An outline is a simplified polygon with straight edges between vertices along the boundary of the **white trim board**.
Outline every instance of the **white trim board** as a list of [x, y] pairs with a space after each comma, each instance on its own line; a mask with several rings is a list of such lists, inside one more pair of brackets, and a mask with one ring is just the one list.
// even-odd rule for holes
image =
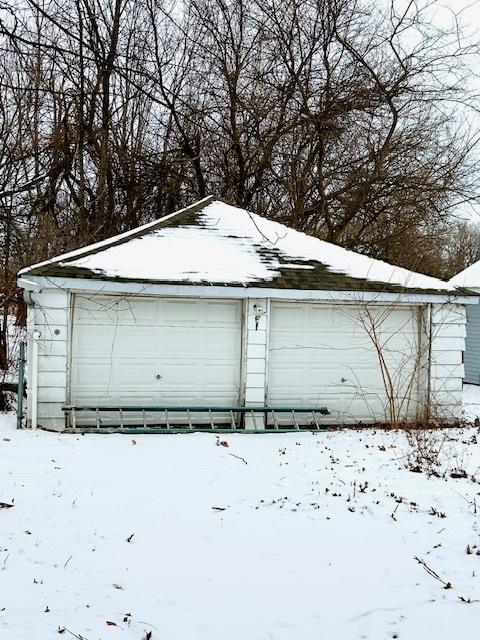
[[188, 297], [231, 298], [243, 299], [258, 298], [267, 298], [279, 300], [319, 301], [360, 303], [365, 302], [393, 302], [405, 304], [443, 303], [464, 304], [477, 304], [480, 300], [480, 296], [457, 296], [449, 294], [417, 294], [365, 291], [305, 290], [269, 288], [265, 287], [235, 287], [229, 286], [149, 284], [134, 282], [124, 282], [78, 278], [68, 278], [37, 276], [30, 275], [28, 279], [20, 277], [18, 281], [18, 286], [28, 291], [38, 291], [38, 287], [42, 289], [59, 289], [63, 291], [101, 293], [105, 294], [152, 295]]

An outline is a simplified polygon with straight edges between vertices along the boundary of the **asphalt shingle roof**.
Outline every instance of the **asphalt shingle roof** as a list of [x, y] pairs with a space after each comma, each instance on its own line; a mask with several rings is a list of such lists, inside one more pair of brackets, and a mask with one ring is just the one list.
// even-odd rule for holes
[[447, 294], [457, 295], [466, 292], [455, 289], [454, 285], [364, 256], [299, 232], [277, 223], [210, 197], [180, 211], [126, 233], [22, 270], [19, 275], [82, 278], [141, 283], [215, 285], [305, 290]]

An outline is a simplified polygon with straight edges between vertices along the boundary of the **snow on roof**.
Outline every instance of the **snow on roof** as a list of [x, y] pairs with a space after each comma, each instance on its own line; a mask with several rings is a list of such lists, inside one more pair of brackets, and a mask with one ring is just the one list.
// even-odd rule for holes
[[473, 264], [450, 279], [449, 283], [457, 287], [463, 287], [476, 289], [480, 288], [480, 261]]
[[189, 207], [134, 230], [21, 270], [20, 274], [85, 277], [191, 284], [216, 284], [311, 289], [335, 289], [342, 290], [371, 288], [374, 283], [383, 290], [411, 289], [447, 292], [455, 292], [455, 284], [414, 272], [362, 255], [300, 232], [242, 209], [209, 197]]

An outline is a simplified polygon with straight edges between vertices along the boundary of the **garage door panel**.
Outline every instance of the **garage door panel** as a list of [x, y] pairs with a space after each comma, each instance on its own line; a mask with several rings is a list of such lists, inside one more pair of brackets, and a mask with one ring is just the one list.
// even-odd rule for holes
[[[95, 398], [95, 402], [92, 402], [91, 390], [85, 390], [77, 393], [75, 401], [77, 405], [97, 406], [108, 405], [120, 405], [125, 404], [122, 392], [118, 391], [106, 391], [98, 392]], [[156, 404], [156, 394], [138, 393], [132, 393], [129, 403], [130, 405], [147, 406]], [[118, 421], [119, 414], [115, 412], [115, 417]]]
[[73, 384], [83, 388], [94, 388], [97, 386], [104, 386], [107, 384], [109, 377], [109, 365], [102, 359], [96, 360], [90, 360], [86, 361], [82, 360], [76, 362], [74, 368], [74, 375]]
[[148, 325], [155, 321], [158, 316], [158, 306], [155, 301], [151, 300], [146, 301], [139, 298], [134, 299], [130, 299], [123, 297], [101, 296], [94, 296], [90, 298], [80, 296], [76, 296], [75, 320], [77, 324], [91, 325], [93, 321], [98, 325], [105, 325], [109, 326], [117, 324], [124, 325]]
[[305, 368], [292, 365], [285, 364], [281, 367], [271, 368], [269, 372], [269, 386], [273, 389], [278, 389], [279, 394], [280, 393], [288, 391], [292, 388], [301, 388], [305, 375]]
[[81, 359], [75, 362], [72, 385], [83, 392], [87, 390], [91, 393], [99, 392], [103, 393], [112, 390], [117, 390], [121, 392], [138, 390], [156, 392], [158, 384], [156, 380], [153, 368], [151, 363], [141, 363], [128, 361], [124, 362], [117, 360], [112, 363], [103, 360], [99, 361]]
[[231, 362], [222, 363], [213, 361], [211, 362], [206, 361], [202, 363], [201, 379], [203, 383], [204, 387], [210, 387], [227, 388], [229, 384], [229, 372], [231, 369], [233, 363]]
[[197, 364], [189, 364], [187, 365], [179, 363], [165, 363], [162, 367], [162, 378], [160, 381], [161, 384], [159, 390], [163, 393], [167, 391], [172, 394], [175, 390], [194, 388], [197, 387], [200, 376], [201, 367]]
[[201, 356], [207, 357], [214, 352], [216, 359], [230, 360], [234, 359], [238, 360], [240, 352], [240, 344], [239, 331], [224, 328], [174, 327], [169, 327], [166, 331], [158, 335], [158, 344], [159, 358], [179, 358], [191, 360], [193, 353], [197, 357]]
[[[284, 349], [289, 351], [297, 349], [302, 349], [306, 350], [310, 349], [337, 350], [366, 349], [371, 350], [372, 342], [365, 334], [359, 335], [348, 334], [339, 332], [325, 333], [320, 327], [317, 332], [310, 331], [299, 334], [299, 332], [276, 332], [270, 337], [271, 350]], [[344, 340], [345, 336], [349, 338], [348, 344]]]
[[189, 327], [197, 325], [201, 321], [200, 314], [201, 316], [200, 302], [196, 300], [165, 300], [160, 309], [160, 316], [162, 325], [172, 327]]
[[349, 315], [344, 309], [334, 307], [322, 308], [312, 304], [308, 310], [307, 316], [308, 328], [314, 331], [321, 329], [327, 331], [333, 331], [337, 332], [345, 326], [349, 326], [350, 322]]
[[128, 392], [129, 389], [133, 389], [148, 390], [154, 393], [158, 386], [158, 382], [155, 377], [155, 372], [154, 363], [150, 361], [144, 362], [140, 362], [137, 360], [130, 360], [114, 359], [111, 364], [110, 369], [110, 386], [123, 392]]
[[233, 404], [237, 403], [240, 384], [241, 338], [241, 302], [231, 300], [212, 303], [207, 300], [147, 299], [132, 298], [128, 301], [112, 296], [100, 296], [96, 301], [80, 299], [75, 307], [72, 347], [72, 401], [105, 404], [112, 402], [120, 404], [201, 404], [207, 402]]
[[241, 321], [241, 305], [239, 304], [232, 305], [231, 302], [221, 301], [208, 301], [208, 304], [204, 306], [205, 311], [205, 315], [204, 319], [215, 323], [215, 326], [220, 327], [235, 327], [239, 325]]
[[101, 325], [97, 325], [96, 330], [89, 335], [90, 332], [87, 330], [74, 332], [73, 347], [73, 354], [91, 357], [107, 357], [110, 351], [111, 345], [113, 341], [115, 332], [113, 327]]
[[139, 299], [134, 300], [123, 299], [117, 302], [106, 301], [105, 306], [108, 310], [107, 314], [103, 314], [103, 320], [109, 324], [132, 326], [142, 326], [149, 325], [156, 320], [158, 313], [157, 305], [148, 303]]
[[[365, 420], [385, 420], [387, 416], [387, 395], [374, 343], [366, 330], [369, 321], [363, 309], [349, 305], [329, 305], [309, 303], [289, 303], [271, 302], [271, 315], [268, 386], [268, 403], [273, 404], [327, 406], [331, 412], [330, 422]], [[411, 308], [393, 309], [384, 307], [371, 310], [371, 314], [390, 376], [392, 377], [397, 404], [415, 411], [417, 387], [415, 375], [418, 334], [417, 313]], [[414, 396], [411, 403], [402, 400], [408, 395]]]
[[110, 354], [113, 352], [115, 357], [139, 360], [145, 357], [150, 358], [155, 355], [158, 355], [158, 342], [152, 334], [151, 328], [147, 327], [119, 326], [114, 330], [112, 340], [106, 345]]
[[198, 332], [195, 327], [190, 330], [186, 328], [172, 327], [165, 327], [165, 331], [157, 335], [159, 355], [162, 361], [172, 358], [178, 359], [179, 358], [191, 360], [193, 354], [203, 353], [204, 349], [204, 345], [203, 341], [199, 344], [200, 339], [202, 336], [201, 332]]
[[157, 351], [156, 341], [152, 337], [151, 329], [144, 327], [135, 327], [134, 332], [131, 327], [119, 326], [94, 325], [94, 330], [90, 330], [91, 325], [85, 325], [83, 331], [74, 331], [73, 352], [74, 357], [98, 357], [109, 358], [113, 352], [116, 357], [129, 357], [137, 359], [144, 356], [152, 357], [152, 350]]

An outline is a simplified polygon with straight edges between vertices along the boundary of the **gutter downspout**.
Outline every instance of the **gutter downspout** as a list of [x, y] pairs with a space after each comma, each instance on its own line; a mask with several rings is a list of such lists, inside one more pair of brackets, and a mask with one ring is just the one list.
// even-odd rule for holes
[[40, 333], [38, 330], [34, 330], [32, 336], [32, 355], [31, 364], [32, 364], [30, 397], [31, 407], [31, 429], [37, 429], [38, 409], [37, 405], [38, 403], [38, 352], [39, 346], [38, 341], [40, 337]]

